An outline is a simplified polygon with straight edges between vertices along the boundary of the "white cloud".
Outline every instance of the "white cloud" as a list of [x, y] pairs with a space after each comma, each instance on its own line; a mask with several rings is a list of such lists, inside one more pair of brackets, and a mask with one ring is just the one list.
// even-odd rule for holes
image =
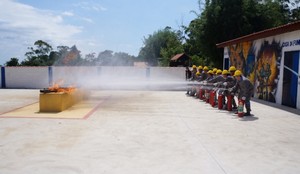
[[73, 12], [66, 11], [61, 14], [65, 16], [71, 16], [69, 17], [74, 16], [74, 13]]
[[85, 10], [93, 10], [98, 12], [102, 11], [106, 11], [107, 9], [99, 4], [95, 3], [91, 3], [84, 1], [85, 2], [80, 2], [73, 5], [76, 7], [77, 7], [81, 8]]
[[91, 46], [95, 46], [97, 45], [93, 42], [88, 42], [88, 45]]
[[[11, 54], [9, 56], [20, 55], [25, 53], [7, 53], [5, 47], [9, 47], [8, 51], [14, 49], [11, 47], [20, 47], [14, 50], [19, 50], [24, 49], [24, 43], [32, 43], [26, 46], [31, 46], [35, 41], [40, 39], [49, 41], [53, 43], [70, 42], [73, 40], [73, 36], [77, 34], [82, 32], [82, 27], [65, 24], [63, 19], [61, 16], [51, 13], [51, 11], [41, 10], [35, 8], [31, 6], [19, 3], [12, 0], [1, 0], [0, 3], [1, 10], [0, 11], [0, 45], [4, 51], [0, 51], [0, 58], [5, 58], [5, 61], [11, 57], [5, 57], [9, 55], [2, 55], [5, 54]], [[3, 64], [3, 60], [0, 60], [0, 64]], [[71, 15], [71, 13], [65, 13], [65, 14]]]
[[89, 18], [81, 17], [82, 20], [87, 22], [90, 23], [94, 23], [94, 21], [93, 20]]
[[97, 11], [106, 11], [107, 9], [99, 5], [94, 5], [96, 6], [92, 6], [92, 10], [93, 9]]

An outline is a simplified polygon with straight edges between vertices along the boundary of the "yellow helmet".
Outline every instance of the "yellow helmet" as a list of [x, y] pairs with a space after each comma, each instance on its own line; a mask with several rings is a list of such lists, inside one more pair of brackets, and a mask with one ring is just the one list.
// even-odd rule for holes
[[229, 74], [228, 70], [224, 69], [222, 72], [222, 75], [228, 75]]
[[219, 68], [216, 72], [216, 74], [222, 74], [222, 70], [220, 69]]
[[204, 68], [201, 66], [197, 66], [199, 67], [197, 68], [202, 70]]
[[193, 65], [192, 68], [196, 68], [196, 65]]
[[241, 76], [242, 74], [243, 73], [239, 70], [236, 70], [234, 74], [234, 76]]
[[210, 70], [206, 73], [210, 74], [214, 74], [212, 70]]
[[213, 68], [213, 73], [215, 74], [217, 72], [217, 68]]
[[204, 66], [203, 70], [206, 71], [208, 71], [209, 70], [207, 66]]
[[235, 66], [231, 66], [229, 69], [230, 72], [236, 71], [236, 70]]
[[199, 76], [200, 74], [200, 72], [196, 72], [196, 75]]

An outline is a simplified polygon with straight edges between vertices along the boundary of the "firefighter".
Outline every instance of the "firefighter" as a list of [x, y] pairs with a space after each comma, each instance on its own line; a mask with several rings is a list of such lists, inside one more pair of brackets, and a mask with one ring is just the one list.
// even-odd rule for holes
[[[198, 86], [197, 85], [193, 85], [190, 92], [190, 96], [195, 96], [195, 94], [197, 94], [196, 97], [198, 94]], [[199, 82], [201, 78], [200, 74], [201, 74], [198, 70], [196, 73], [195, 81], [198, 82]]]
[[235, 66], [231, 66], [229, 69], [230, 75], [233, 76], [235, 71], [236, 71], [236, 67]]
[[209, 100], [210, 92], [212, 89], [211, 83], [207, 83], [215, 77], [213, 76], [214, 74], [212, 70], [208, 70], [206, 74], [207, 74], [207, 78], [204, 80], [203, 80], [205, 88], [205, 99], [208, 104]]
[[[216, 87], [218, 88], [216, 89], [212, 89], [215, 91], [219, 90], [217, 91], [219, 91], [218, 94], [221, 94], [219, 93], [223, 91], [219, 89], [218, 89], [223, 82], [224, 82], [225, 78], [223, 78], [222, 74], [222, 70], [218, 69], [220, 70], [217, 70], [213, 78], [209, 80], [207, 80], [207, 83], [212, 84]], [[217, 99], [215, 94], [214, 101], [215, 99], [215, 103], [217, 103]]]
[[[197, 68], [196, 65], [194, 65], [192, 66], [191, 77], [187, 80], [190, 81], [195, 81], [196, 79]], [[191, 93], [193, 84], [190, 84], [187, 88], [187, 90], [186, 95], [190, 95]]]
[[215, 78], [217, 75], [217, 71], [218, 69], [217, 68], [213, 68], [212, 72], [213, 72]]
[[207, 66], [204, 66], [203, 68], [203, 72], [201, 74], [201, 79], [200, 77], [201, 80], [199, 81], [203, 81], [206, 80], [208, 76], [208, 72], [209, 70]]
[[196, 79], [197, 68], [196, 65], [193, 65], [192, 68], [192, 75], [191, 79], [192, 81]]
[[[236, 83], [232, 83], [233, 80], [235, 80], [234, 78], [230, 76], [230, 72], [228, 70], [224, 69], [222, 72], [222, 76], [225, 80], [224, 79], [224, 83], [222, 83], [222, 87], [223, 85], [224, 89], [220, 90], [220, 94], [224, 95], [223, 96], [222, 102], [223, 104], [223, 109], [225, 110], [229, 109], [227, 108], [227, 104], [225, 98], [226, 96], [227, 98], [227, 103], [228, 101], [228, 95], [230, 94], [228, 90], [227, 91], [228, 87], [229, 86], [234, 87]], [[236, 104], [233, 99], [234, 94], [233, 96], [232, 94], [232, 100], [234, 108], [234, 109], [238, 108], [236, 106]]]
[[222, 70], [220, 69], [218, 69], [216, 73], [218, 75], [222, 75]]
[[244, 104], [245, 102], [246, 113], [244, 113], [244, 116], [251, 116], [250, 111], [251, 113], [251, 109], [250, 100], [252, 96], [254, 91], [254, 87], [250, 80], [243, 76], [240, 70], [236, 70], [234, 74], [235, 79], [236, 77], [237, 82], [236, 86], [231, 90], [236, 91], [238, 91], [238, 98], [239, 102], [241, 100]]
[[203, 70], [203, 68], [200, 64], [200, 66], [198, 66], [198, 71], [200, 74], [200, 76]]
[[[226, 69], [228, 75], [225, 76], [227, 76], [225, 82], [223, 83], [223, 87], [224, 86], [229, 89], [230, 88], [234, 88], [232, 87], [236, 86], [237, 82], [236, 78], [234, 78], [234, 74], [236, 70], [235, 66], [231, 66], [229, 69], [229, 73]], [[231, 92], [232, 102], [232, 109], [235, 110], [237, 109], [237, 105], [235, 100], [234, 97], [235, 96], [234, 92], [235, 91]]]
[[211, 79], [206, 82], [210, 83], [214, 83], [214, 86], [219, 86], [220, 81], [221, 82], [225, 82], [223, 81], [225, 80], [222, 75], [222, 69], [221, 71], [220, 69], [216, 71], [214, 78]]
[[185, 74], [186, 80], [190, 79], [192, 77], [192, 73], [188, 66], [186, 66]]

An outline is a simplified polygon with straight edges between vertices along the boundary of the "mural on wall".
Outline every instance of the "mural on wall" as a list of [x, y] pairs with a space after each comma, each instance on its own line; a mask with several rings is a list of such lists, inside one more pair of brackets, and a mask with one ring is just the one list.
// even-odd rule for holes
[[280, 43], [274, 41], [270, 43], [266, 41], [260, 46], [257, 56], [256, 67], [256, 77], [257, 87], [256, 85], [257, 93], [257, 97], [260, 99], [266, 100], [272, 102], [276, 102], [275, 99], [275, 95], [277, 88], [279, 69], [277, 66], [278, 62], [281, 57], [281, 50]]
[[236, 69], [241, 70], [246, 77], [254, 84], [255, 80], [255, 73], [254, 75], [255, 69], [255, 59], [253, 43], [251, 42], [245, 42], [240, 44], [234, 45], [229, 47], [229, 53], [230, 63], [231, 67], [232, 65], [236, 67]]
[[275, 95], [277, 88], [278, 77], [279, 71], [277, 65], [280, 60], [281, 56], [281, 48], [279, 42], [273, 41], [270, 44], [268, 41], [264, 41], [260, 47], [256, 48], [252, 42], [245, 42], [235, 45], [229, 46], [229, 54], [230, 64], [234, 66], [243, 72], [244, 76], [248, 78], [255, 86], [255, 97], [268, 101], [272, 102], [276, 102], [275, 99]]

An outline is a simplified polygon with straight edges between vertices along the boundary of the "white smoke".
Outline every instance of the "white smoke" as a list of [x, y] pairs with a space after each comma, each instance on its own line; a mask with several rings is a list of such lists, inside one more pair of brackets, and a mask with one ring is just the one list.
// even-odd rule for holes
[[185, 68], [181, 67], [158, 67], [142, 68], [130, 66], [88, 66], [66, 67], [56, 66], [58, 67], [53, 67], [53, 82], [64, 80], [64, 86], [72, 86], [91, 89], [121, 90], [185, 90], [187, 83], [185, 80]]

